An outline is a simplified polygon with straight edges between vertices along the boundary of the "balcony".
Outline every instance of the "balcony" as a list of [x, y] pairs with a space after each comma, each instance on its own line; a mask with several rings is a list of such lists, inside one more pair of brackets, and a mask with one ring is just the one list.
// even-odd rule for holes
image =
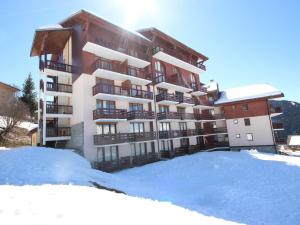
[[269, 106], [270, 114], [270, 116], [273, 117], [280, 115], [283, 113], [282, 107], [278, 106], [273, 106], [271, 103]]
[[176, 112], [159, 112], [161, 113], [157, 113], [157, 116], [158, 120], [180, 120], [182, 119], [182, 115], [180, 113]]
[[197, 87], [193, 88], [193, 90], [191, 94], [194, 96], [198, 97], [202, 96], [207, 95], [207, 89], [202, 87], [200, 88], [195, 88]]
[[207, 128], [203, 129], [204, 135], [215, 135], [220, 134], [227, 133], [227, 128], [225, 127], [221, 127], [219, 128]]
[[212, 142], [206, 143], [204, 147], [205, 149], [206, 150], [218, 148], [229, 148], [229, 142], [227, 141], [216, 141]]
[[73, 107], [68, 105], [59, 105], [52, 102], [47, 102], [46, 105], [46, 112], [47, 114], [51, 114], [51, 116], [56, 117], [68, 117], [72, 115], [73, 113]]
[[194, 108], [203, 109], [212, 109], [214, 108], [214, 104], [212, 102], [203, 100], [198, 98], [195, 99], [195, 104]]
[[93, 88], [93, 95], [104, 100], [117, 100], [115, 99], [137, 102], [145, 103], [153, 101], [153, 93], [147, 91], [135, 89], [124, 89], [120, 86], [106, 84], [98, 83]]
[[280, 144], [283, 145], [287, 143], [287, 142], [286, 138], [279, 137], [275, 137], [275, 142], [276, 144]]
[[206, 67], [202, 63], [198, 63], [191, 60], [187, 57], [175, 50], [171, 49], [163, 48], [159, 47], [155, 47], [154, 49], [153, 47], [153, 57], [157, 59], [179, 67], [185, 70], [187, 70], [193, 73], [200, 74], [206, 71]]
[[94, 135], [94, 144], [97, 145], [105, 145], [118, 144], [122, 144], [130, 142], [139, 142], [155, 140], [156, 138], [156, 133], [154, 132], [144, 132], [140, 133], [127, 133], [107, 134], [100, 134]]
[[194, 98], [182, 96], [183, 97], [179, 96], [181, 97], [178, 97], [179, 101], [180, 102], [176, 105], [184, 107], [193, 106], [195, 105], [195, 100]]
[[104, 59], [100, 58], [100, 59], [96, 60], [94, 64], [94, 70], [93, 75], [94, 75], [101, 78], [107, 79], [111, 79], [123, 81], [130, 80], [133, 84], [142, 85], [146, 85], [152, 82], [151, 78], [151, 74], [147, 74], [145, 70], [143, 69], [133, 67], [129, 66], [123, 65], [120, 63], [116, 63], [109, 60]]
[[95, 122], [106, 121], [126, 121], [127, 117], [127, 110], [119, 109], [97, 109], [93, 111], [93, 120], [97, 121]]
[[153, 120], [155, 119], [155, 115], [153, 111], [131, 111], [127, 112], [127, 119], [130, 120]]
[[191, 84], [186, 83], [182, 82], [184, 81], [178, 78], [183, 75], [178, 74], [168, 75], [167, 75], [159, 71], [154, 72], [156, 73], [154, 80], [156, 87], [170, 90], [169, 89], [181, 92], [190, 92], [194, 89], [191, 88]]
[[57, 83], [47, 82], [46, 85], [46, 90], [48, 95], [59, 96], [71, 96], [72, 92], [72, 85]]
[[195, 116], [197, 120], [208, 121], [223, 120], [225, 120], [224, 114], [212, 114], [214, 115], [210, 114], [196, 114]]
[[75, 72], [74, 66], [71, 65], [58, 62], [49, 60], [44, 61], [40, 60], [39, 65], [40, 70], [44, 72], [46, 74], [52, 76], [63, 76], [70, 77], [73, 75], [71, 74]]
[[196, 120], [194, 113], [181, 113], [181, 119], [184, 120]]
[[144, 53], [140, 51], [133, 51], [129, 49], [121, 48], [119, 44], [118, 43], [108, 42], [103, 40], [99, 40], [98, 39], [97, 44], [90, 42], [88, 42], [84, 45], [83, 50], [84, 51], [91, 53], [102, 58], [123, 62], [127, 60], [129, 65], [134, 67], [143, 68], [147, 67], [150, 63], [149, 57]]
[[168, 139], [184, 137], [194, 136], [201, 135], [201, 131], [196, 129], [192, 129], [188, 130], [177, 130], [163, 131], [159, 131], [159, 138], [162, 139]]
[[274, 122], [272, 123], [273, 129], [274, 130], [284, 130], [284, 128], [283, 123], [278, 122]]
[[70, 127], [47, 127], [46, 130], [46, 141], [66, 140], [69, 140], [71, 135], [71, 131]]
[[156, 96], [156, 102], [161, 104], [168, 105], [174, 104], [178, 104], [179, 102], [178, 96], [177, 96], [174, 94], [165, 93], [161, 93], [157, 95]]

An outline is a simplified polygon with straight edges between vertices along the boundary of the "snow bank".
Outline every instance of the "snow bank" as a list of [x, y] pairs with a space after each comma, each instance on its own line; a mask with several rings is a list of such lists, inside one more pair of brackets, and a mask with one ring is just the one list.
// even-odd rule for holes
[[[33, 129], [38, 127], [38, 124], [33, 123], [27, 121], [21, 122], [16, 126], [24, 129], [27, 129], [29, 131]], [[2, 116], [0, 116], [0, 127], [6, 127], [7, 123], [6, 125], [5, 118]]]
[[90, 181], [95, 181], [105, 185], [110, 186], [110, 182], [116, 184], [118, 183], [117, 178], [115, 179], [109, 174], [104, 173], [91, 169], [90, 163], [85, 159], [69, 150], [61, 150], [48, 148], [32, 147], [21, 147], [23, 148], [12, 149], [9, 151], [1, 151], [0, 156], [0, 184], [21, 185], [59, 184], [70, 184], [70, 183], [78, 185], [91, 185]]
[[274, 87], [268, 84], [256, 84], [254, 85], [243, 86], [236, 88], [228, 89], [224, 91], [221, 92], [221, 94], [220, 98], [216, 101], [215, 100], [215, 104], [219, 104], [238, 101], [245, 100], [260, 98], [266, 97], [270, 97], [280, 95], [283, 93]]

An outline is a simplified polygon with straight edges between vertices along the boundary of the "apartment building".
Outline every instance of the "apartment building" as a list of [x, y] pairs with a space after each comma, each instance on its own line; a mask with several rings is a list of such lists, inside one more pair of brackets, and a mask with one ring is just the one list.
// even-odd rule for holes
[[229, 147], [229, 141], [227, 129], [227, 122], [223, 105], [215, 105], [221, 94], [217, 82], [212, 81], [207, 84], [203, 84], [200, 79], [206, 68], [204, 64], [209, 58], [155, 28], [142, 29], [137, 32], [131, 32], [113, 24], [89, 12], [82, 10], [59, 23], [59, 25], [42, 27], [36, 30], [31, 51], [31, 56], [38, 56], [40, 63], [39, 127], [38, 138], [40, 145], [75, 149], [94, 164], [96, 168], [107, 171], [131, 167], [156, 161], [162, 158], [170, 158], [203, 150], [223, 149]]
[[282, 123], [275, 117], [283, 113], [281, 107], [274, 107], [270, 101], [270, 99], [276, 99], [284, 96], [283, 93], [272, 86], [267, 84], [260, 84], [256, 85], [250, 85], [226, 90], [220, 93], [220, 97], [215, 103], [215, 105], [222, 106], [223, 108], [226, 121], [226, 125], [228, 130], [229, 142], [231, 148], [252, 147], [263, 149], [270, 149], [270, 146], [275, 146], [280, 141], [280, 131], [284, 129]]
[[5, 101], [6, 101], [11, 97], [16, 95], [20, 90], [17, 88], [8, 84], [1, 82], [0, 83], [0, 102]]

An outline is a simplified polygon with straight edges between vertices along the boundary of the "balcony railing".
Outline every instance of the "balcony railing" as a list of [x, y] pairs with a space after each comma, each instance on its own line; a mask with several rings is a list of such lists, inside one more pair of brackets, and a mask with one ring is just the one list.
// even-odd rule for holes
[[94, 135], [94, 144], [97, 145], [116, 144], [131, 142], [147, 141], [151, 140], [155, 140], [156, 136], [156, 133], [154, 132], [143, 132], [141, 133], [127, 133], [107, 134], [100, 134]]
[[203, 62], [198, 62], [188, 59], [190, 58], [182, 54], [175, 50], [168, 48], [155, 47], [154, 49], [153, 47], [153, 55], [161, 51], [183, 61], [195, 66], [205, 71], [206, 69], [205, 65], [203, 65]]
[[49, 60], [43, 61], [41, 59], [40, 64], [40, 69], [42, 70], [46, 68], [49, 69], [65, 72], [72, 73], [76, 72], [74, 70], [74, 67], [71, 65], [58, 62]]
[[93, 88], [93, 95], [100, 93], [115, 95], [120, 95], [130, 97], [140, 98], [144, 99], [148, 99], [152, 100], [153, 98], [153, 94], [152, 92], [144, 91], [145, 90], [132, 89], [126, 90], [128, 89], [124, 89], [120, 86], [106, 84], [98, 83]]
[[210, 114], [196, 114], [195, 116], [197, 120], [217, 120], [226, 118], [224, 116], [224, 114], [212, 114], [214, 115]]
[[223, 133], [227, 133], [227, 128], [225, 127], [221, 127], [219, 128], [207, 128], [203, 130], [204, 134], [212, 134]]
[[227, 141], [217, 141], [213, 142], [210, 142], [205, 144], [204, 148], [207, 149], [211, 149], [216, 148], [227, 147], [225, 148], [229, 147], [229, 142]]
[[94, 120], [101, 119], [127, 119], [127, 110], [119, 109], [97, 109], [93, 111], [93, 118]]
[[60, 137], [71, 136], [71, 131], [70, 127], [47, 127], [46, 130], [46, 137]]
[[157, 84], [164, 82], [175, 85], [182, 86], [186, 88], [188, 88], [192, 89], [192, 84], [188, 82], [184, 82], [184, 79], [181, 74], [177, 74], [167, 75], [164, 73], [160, 71], [155, 71], [155, 77], [153, 81], [156, 85]]
[[59, 105], [51, 102], [47, 102], [46, 107], [46, 113], [51, 114], [71, 114], [73, 113], [73, 109], [72, 106], [64, 105]]
[[163, 131], [159, 131], [159, 138], [162, 139], [169, 139], [173, 138], [184, 137], [200, 135], [202, 132], [201, 130], [191, 129], [189, 130], [177, 130]]
[[156, 101], [158, 102], [162, 101], [166, 101], [179, 102], [178, 96], [177, 96], [174, 94], [165, 93], [161, 93], [157, 95], [156, 96]]
[[287, 139], [285, 138], [279, 137], [275, 137], [275, 140], [276, 144], [286, 144], [287, 143]]
[[176, 112], [161, 112], [156, 114], [158, 115], [157, 116], [158, 120], [172, 119], [176, 119], [180, 120], [182, 117], [180, 113]]
[[272, 125], [273, 125], [273, 129], [283, 129], [284, 128], [283, 123], [275, 122], [273, 122]]
[[126, 54], [132, 56], [136, 58], [142, 59], [148, 61], [149, 61], [149, 56], [145, 53], [139, 50], [135, 49], [134, 50], [132, 49], [121, 47], [119, 43], [112, 41], [108, 41], [97, 38], [98, 39], [94, 42], [97, 44], [110, 49]]
[[282, 112], [282, 107], [278, 106], [275, 106], [275, 107], [271, 105], [270, 106], [270, 113], [273, 114], [282, 113], [283, 111]]
[[57, 83], [47, 82], [47, 91], [60, 92], [72, 93], [72, 85], [64, 84]]
[[194, 120], [195, 118], [195, 117], [194, 113], [181, 113], [181, 119], [184, 120]]
[[143, 119], [155, 119], [155, 115], [153, 111], [131, 111], [127, 112], [127, 118], [128, 120]]
[[183, 96], [178, 96], [179, 102], [180, 103], [192, 104], [193, 106], [195, 103], [195, 99], [190, 97], [184, 97], [186, 96], [181, 97]]
[[100, 58], [96, 60], [94, 64], [95, 69], [102, 69], [111, 71], [123, 74], [130, 76], [151, 80], [151, 75], [146, 73], [144, 69], [137, 68], [129, 66], [122, 66], [121, 63], [115, 63], [109, 60], [101, 58]]
[[195, 105], [199, 105], [212, 106], [214, 105], [213, 102], [207, 101], [201, 100], [203, 99], [196, 98], [195, 101]]

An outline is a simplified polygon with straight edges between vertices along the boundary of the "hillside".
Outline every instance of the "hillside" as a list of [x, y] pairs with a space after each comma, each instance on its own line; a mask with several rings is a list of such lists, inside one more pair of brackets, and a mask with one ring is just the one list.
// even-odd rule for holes
[[283, 114], [275, 118], [281, 121], [282, 121], [285, 129], [284, 131], [281, 131], [283, 136], [286, 137], [288, 136], [286, 135], [299, 134], [300, 134], [300, 103], [295, 102], [293, 101], [281, 100], [279, 101], [272, 101], [272, 105], [273, 104], [277, 106], [281, 106], [283, 110]]

